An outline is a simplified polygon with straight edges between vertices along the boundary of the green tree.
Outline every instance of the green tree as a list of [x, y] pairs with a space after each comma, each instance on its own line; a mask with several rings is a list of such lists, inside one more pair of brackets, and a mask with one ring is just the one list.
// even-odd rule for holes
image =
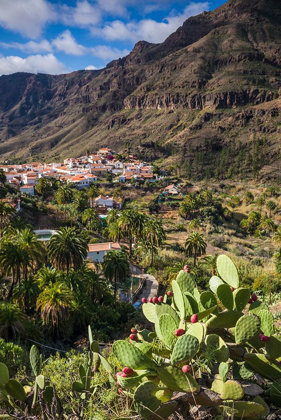
[[280, 245], [280, 251], [279, 251], [281, 255], [281, 226], [279, 226], [273, 237], [274, 242], [279, 245]]
[[1, 167], [0, 170], [0, 184], [3, 186], [6, 182], [7, 179], [3, 169]]
[[207, 244], [204, 240], [203, 235], [202, 235], [198, 233], [191, 233], [187, 238], [185, 244], [187, 255], [194, 258], [194, 266], [198, 265], [197, 264], [197, 258], [202, 255], [206, 253]]
[[82, 266], [83, 260], [87, 257], [88, 241], [82, 233], [79, 233], [75, 228], [65, 227], [59, 230], [56, 234], [52, 236], [48, 244], [47, 248], [49, 257], [53, 265], [59, 269], [64, 271], [65, 269], [68, 274], [71, 267], [78, 269]]
[[87, 195], [89, 199], [91, 207], [94, 207], [94, 199], [99, 196], [100, 192], [98, 187], [96, 185], [92, 184], [87, 191]]
[[35, 278], [30, 277], [29, 279], [26, 279], [19, 284], [14, 290], [14, 292], [13, 297], [24, 311], [25, 313], [30, 315], [34, 310], [36, 306], [36, 301], [40, 291], [38, 283], [35, 279]]
[[53, 337], [55, 341], [58, 337], [60, 332], [63, 330], [65, 323], [70, 317], [70, 312], [73, 306], [73, 297], [71, 292], [69, 288], [63, 283], [58, 282], [51, 285], [43, 290], [38, 297], [37, 302], [37, 310], [40, 310], [42, 320], [44, 324], [50, 327], [53, 333]]
[[82, 215], [82, 223], [90, 230], [99, 232], [101, 228], [101, 221], [95, 208], [89, 208], [85, 210], [84, 211]]
[[26, 268], [30, 266], [31, 260], [27, 250], [19, 243], [8, 238], [4, 237], [1, 242], [0, 247], [0, 267], [2, 271], [5, 275], [12, 275], [12, 282], [7, 298], [10, 299], [12, 295], [15, 284], [19, 284], [21, 279], [21, 271]]
[[5, 226], [7, 226], [7, 225], [14, 216], [15, 214], [15, 209], [9, 204], [4, 201], [0, 201], [0, 236], [2, 235], [2, 231]]
[[36, 185], [36, 190], [39, 194], [43, 195], [42, 196], [44, 200], [52, 191], [52, 186], [50, 181], [48, 178], [40, 177]]
[[129, 274], [129, 264], [127, 256], [124, 252], [114, 251], [109, 251], [106, 255], [104, 259], [103, 266], [103, 272], [105, 276], [114, 286], [114, 298], [116, 301], [117, 289], [117, 282], [123, 282]]
[[270, 200], [266, 203], [266, 207], [269, 212], [269, 216], [270, 218], [272, 213], [276, 208], [277, 206], [275, 202], [271, 200]]
[[63, 185], [56, 191], [55, 198], [58, 204], [64, 206], [64, 212], [66, 215], [66, 205], [70, 203], [73, 199], [73, 190], [67, 185]]
[[25, 316], [18, 306], [18, 305], [6, 302], [2, 302], [0, 305], [0, 336], [5, 338], [7, 341], [11, 339], [15, 339], [25, 332], [25, 327], [24, 323], [25, 319]]
[[157, 247], [161, 246], [166, 238], [166, 236], [162, 221], [151, 217], [146, 221], [145, 221], [143, 229], [142, 234], [143, 239], [148, 243], [151, 250], [151, 264], [153, 267], [154, 261], [154, 253], [155, 247]]
[[26, 228], [15, 232], [14, 239], [17, 240], [24, 250], [26, 250], [29, 256], [29, 261], [26, 261], [26, 265], [24, 268], [24, 276], [27, 280], [28, 270], [28, 265], [30, 265], [34, 268], [38, 268], [42, 267], [45, 261], [46, 254], [46, 250], [43, 242], [39, 241], [37, 236], [30, 228]]

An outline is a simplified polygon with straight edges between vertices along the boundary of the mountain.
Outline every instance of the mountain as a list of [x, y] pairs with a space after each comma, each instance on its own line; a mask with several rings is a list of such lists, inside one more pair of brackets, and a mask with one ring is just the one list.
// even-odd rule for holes
[[0, 77], [0, 155], [52, 160], [59, 157], [80, 155], [88, 150], [93, 151], [102, 145], [108, 145], [119, 151], [129, 150], [142, 155], [145, 159], [166, 158], [168, 164], [175, 165], [180, 173], [189, 176], [210, 176], [215, 174], [218, 178], [251, 174], [267, 179], [281, 177], [281, 2], [276, 0], [230, 0], [218, 9], [189, 18], [179, 29], [160, 44], [151, 44], [144, 41], [139, 41], [127, 57], [111, 62], [105, 69], [94, 71], [80, 71], [65, 75], [52, 76], [48, 75], [19, 73]]

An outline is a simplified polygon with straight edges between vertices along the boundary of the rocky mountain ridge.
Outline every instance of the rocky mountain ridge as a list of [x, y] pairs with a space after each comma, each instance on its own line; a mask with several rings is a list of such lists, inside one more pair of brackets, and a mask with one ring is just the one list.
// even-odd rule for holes
[[[151, 44], [144, 41], [138, 42], [128, 56], [112, 62], [104, 69], [96, 71], [80, 71], [65, 75], [52, 76], [40, 74], [36, 75], [19, 73], [0, 77], [0, 154], [6, 157], [38, 157], [48, 160], [71, 155], [75, 156], [106, 144], [120, 151], [128, 147], [148, 159], [164, 157], [171, 164], [185, 167], [188, 174], [200, 176], [200, 172], [214, 174], [216, 162], [229, 144], [235, 151], [244, 150], [253, 157], [255, 143], [266, 143], [266, 152], [263, 157], [264, 162], [258, 162], [258, 173], [266, 177], [277, 178], [281, 173], [280, 148], [281, 47], [281, 2], [273, 0], [230, 0], [218, 9], [190, 18], [162, 44]], [[240, 166], [246, 173], [251, 171], [245, 162]], [[201, 164], [197, 163], [199, 152]]]

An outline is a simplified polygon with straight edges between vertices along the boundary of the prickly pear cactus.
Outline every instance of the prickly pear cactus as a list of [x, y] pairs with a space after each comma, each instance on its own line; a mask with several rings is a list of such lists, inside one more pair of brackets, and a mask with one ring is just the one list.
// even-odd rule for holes
[[[270, 388], [272, 384], [281, 379], [281, 337], [274, 333], [274, 320], [267, 306], [259, 300], [252, 301], [250, 290], [239, 286], [239, 275], [234, 263], [226, 255], [220, 255], [217, 259], [217, 275], [210, 279], [210, 290], [200, 292], [191, 274], [182, 270], [172, 283], [173, 299], [167, 296], [162, 303], [143, 303], [143, 311], [148, 321], [153, 323], [155, 331], [143, 330], [137, 332], [137, 341], [120, 340], [113, 344], [113, 352], [123, 366], [132, 370], [131, 375], [117, 376], [118, 384], [128, 395], [133, 395], [135, 409], [142, 418], [152, 420], [160, 418], [167, 419], [175, 409], [177, 403], [171, 399], [173, 391], [186, 393], [190, 404], [217, 406], [218, 419], [223, 417], [260, 419], [268, 414], [268, 401], [270, 393], [276, 404], [279, 388], [279, 381], [276, 389]], [[264, 388], [268, 383], [268, 391], [264, 393], [266, 401], [260, 396], [256, 396], [248, 382], [254, 380], [256, 372], [262, 376]], [[200, 387], [199, 383], [206, 374], [211, 385], [211, 391]], [[241, 381], [245, 382], [245, 396]], [[208, 392], [215, 394], [211, 400]]]

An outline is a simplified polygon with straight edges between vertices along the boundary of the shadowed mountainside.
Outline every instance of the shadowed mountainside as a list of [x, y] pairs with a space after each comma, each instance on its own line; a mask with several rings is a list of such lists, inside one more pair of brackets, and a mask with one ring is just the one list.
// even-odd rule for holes
[[266, 178], [281, 176], [280, 150], [281, 146], [281, 2], [274, 0], [230, 0], [218, 9], [190, 18], [162, 44], [152, 44], [142, 41], [136, 44], [133, 50], [127, 57], [112, 62], [104, 69], [96, 71], [80, 71], [65, 75], [52, 76], [40, 74], [36, 75], [21, 73], [0, 77], [0, 154], [4, 156], [39, 157], [49, 160], [59, 157], [82, 155], [87, 149], [94, 151], [101, 145], [109, 145], [120, 151], [128, 148], [148, 159], [160, 157], [167, 158], [169, 163], [179, 165], [181, 174], [203, 176], [215, 175], [223, 177], [239, 172], [259, 174]]

